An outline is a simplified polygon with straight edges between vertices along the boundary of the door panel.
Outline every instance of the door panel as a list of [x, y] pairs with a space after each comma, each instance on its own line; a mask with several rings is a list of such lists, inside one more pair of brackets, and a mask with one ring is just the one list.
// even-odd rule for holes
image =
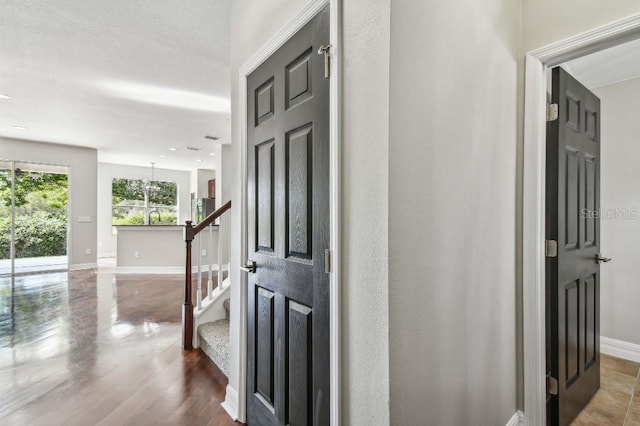
[[552, 102], [558, 104], [559, 118], [547, 124], [547, 230], [547, 239], [558, 241], [557, 257], [547, 258], [547, 298], [546, 302], [547, 334], [547, 372], [558, 381], [558, 395], [548, 395], [548, 418], [551, 425], [568, 425], [596, 393], [600, 383], [599, 326], [599, 299], [600, 283], [599, 264], [596, 259], [599, 253], [600, 151], [599, 125], [600, 115], [600, 100], [561, 68], [554, 68], [552, 72]]
[[248, 275], [248, 372], [247, 383], [248, 421], [249, 425], [327, 425], [329, 420], [329, 279], [324, 270], [324, 251], [329, 245], [329, 82], [324, 77], [324, 56], [317, 54], [319, 47], [329, 41], [328, 6], [306, 25], [248, 77], [248, 189], [248, 258], [256, 263], [256, 271]]

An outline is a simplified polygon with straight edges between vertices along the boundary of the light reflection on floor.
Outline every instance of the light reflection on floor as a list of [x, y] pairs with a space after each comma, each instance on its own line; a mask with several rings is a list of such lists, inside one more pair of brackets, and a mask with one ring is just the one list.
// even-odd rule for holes
[[[15, 273], [29, 273], [45, 271], [53, 271], [66, 270], [68, 266], [68, 256], [64, 255], [65, 256], [49, 256], [26, 258], [19, 258], [15, 259]], [[0, 276], [8, 275], [11, 274], [11, 259], [0, 259]]]
[[182, 290], [182, 276], [153, 277], [137, 276], [119, 276], [107, 269], [98, 273], [94, 270], [5, 277], [0, 277], [0, 402], [0, 419], [56, 389], [70, 392], [89, 378], [103, 375], [126, 362], [140, 361], [146, 356], [173, 346], [179, 350]]

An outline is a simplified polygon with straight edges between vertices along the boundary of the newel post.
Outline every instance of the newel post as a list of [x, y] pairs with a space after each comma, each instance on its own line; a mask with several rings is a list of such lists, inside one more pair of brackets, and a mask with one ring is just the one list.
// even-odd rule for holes
[[183, 338], [183, 349], [188, 350], [192, 349], [193, 335], [193, 314], [192, 291], [192, 242], [194, 238], [194, 228], [190, 220], [186, 222], [184, 229], [184, 237], [186, 248], [185, 286], [184, 291], [184, 300], [182, 314]]

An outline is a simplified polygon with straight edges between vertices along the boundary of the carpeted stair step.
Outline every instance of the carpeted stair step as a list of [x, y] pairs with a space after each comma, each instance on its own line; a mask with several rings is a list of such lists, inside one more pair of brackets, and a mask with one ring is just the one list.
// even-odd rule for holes
[[225, 319], [203, 324], [198, 327], [198, 333], [200, 340], [200, 347], [210, 358], [227, 377], [229, 376], [229, 319]]

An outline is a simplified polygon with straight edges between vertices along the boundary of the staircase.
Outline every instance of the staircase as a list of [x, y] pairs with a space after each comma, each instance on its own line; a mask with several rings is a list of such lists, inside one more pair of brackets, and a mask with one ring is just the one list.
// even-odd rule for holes
[[226, 318], [219, 320], [202, 324], [197, 329], [200, 347], [218, 367], [228, 378], [229, 374], [229, 312], [230, 300], [226, 299], [223, 303], [226, 313]]
[[[214, 221], [232, 207], [230, 201], [195, 225], [190, 221], [186, 221], [185, 228], [186, 261], [185, 268], [185, 287], [183, 309], [183, 349], [188, 350], [200, 347], [228, 378], [229, 375], [229, 311], [230, 277], [224, 277], [224, 269], [221, 232], [222, 224], [217, 232], [213, 232]], [[195, 284], [196, 302], [195, 307], [192, 299], [193, 267], [194, 260], [196, 264]], [[207, 257], [208, 262], [207, 273], [203, 278], [202, 257]], [[195, 241], [196, 254], [195, 260], [192, 256], [192, 246]], [[216, 245], [217, 245], [217, 262], [213, 259]], [[212, 274], [213, 269], [217, 272], [217, 278]], [[213, 245], [216, 238], [218, 243]]]

